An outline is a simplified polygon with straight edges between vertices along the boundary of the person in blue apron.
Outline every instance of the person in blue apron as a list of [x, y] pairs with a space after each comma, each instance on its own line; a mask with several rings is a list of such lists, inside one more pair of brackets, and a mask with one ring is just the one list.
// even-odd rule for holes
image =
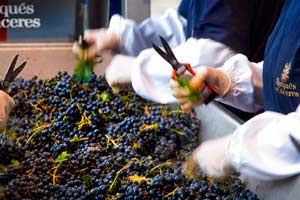
[[[222, 43], [234, 50], [236, 52], [246, 55], [251, 61], [255, 62], [262, 61], [266, 42], [276, 22], [283, 5], [284, 1], [272, 1], [268, 0], [258, 1], [222, 1], [203, 1], [183, 0], [178, 9], [179, 13], [187, 19], [186, 37], [203, 38], [209, 38]], [[242, 119], [247, 120], [254, 116], [256, 113], [243, 112], [233, 107], [224, 105], [227, 108]]]
[[[273, 180], [286, 178], [300, 173], [300, 68], [300, 0], [286, 0], [278, 22], [268, 40], [265, 51], [263, 63], [250, 62], [245, 55], [237, 54], [226, 61], [221, 68], [206, 67], [197, 69], [197, 74], [192, 78], [190, 83], [194, 89], [199, 89], [204, 85], [216, 87], [219, 94], [219, 101], [237, 107], [246, 111], [252, 111], [264, 107], [265, 112], [254, 117], [239, 127], [230, 135], [220, 138], [203, 142], [191, 155], [186, 164], [185, 170], [191, 174], [199, 165], [208, 175], [219, 177], [226, 176], [234, 169], [246, 175], [265, 180]], [[170, 81], [173, 94], [185, 112], [189, 112], [194, 106], [203, 102], [192, 102], [186, 98], [190, 92], [189, 88], [180, 87], [176, 81]]]
[[0, 90], [0, 130], [4, 130], [6, 126], [7, 121], [9, 113], [14, 105], [15, 103], [13, 99], [7, 94], [4, 92]]
[[[219, 67], [223, 65], [226, 60], [238, 53], [242, 53], [246, 55], [253, 61], [261, 61], [267, 38], [275, 24], [282, 8], [284, 0], [251, 0], [247, 1], [233, 0], [182, 0], [177, 11], [170, 9], [166, 10], [165, 14], [159, 19], [149, 18], [138, 24], [119, 15], [115, 15], [111, 18], [109, 28], [107, 29], [89, 30], [85, 32], [85, 38], [91, 45], [88, 51], [88, 55], [92, 56], [97, 53], [101, 53], [107, 50], [112, 50], [117, 51], [121, 54], [116, 55], [106, 70], [105, 76], [109, 85], [116, 91], [125, 86], [132, 86], [135, 91], [141, 96], [147, 99], [162, 103], [171, 103], [176, 102], [169, 87], [169, 82], [171, 78], [172, 68], [161, 58], [157, 54], [152, 48], [152, 42], [160, 45], [159, 35], [163, 36], [173, 48], [178, 59], [182, 62], [188, 62], [194, 67], [206, 65], [214, 67]], [[79, 53], [78, 46], [75, 42], [73, 49], [74, 53]]]

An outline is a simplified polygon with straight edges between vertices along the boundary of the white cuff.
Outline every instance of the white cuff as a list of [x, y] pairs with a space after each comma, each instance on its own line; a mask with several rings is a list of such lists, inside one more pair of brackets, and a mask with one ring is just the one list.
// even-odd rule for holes
[[[256, 112], [262, 108], [262, 102], [257, 102], [258, 96], [262, 97], [262, 91], [261, 70], [257, 70], [259, 66], [255, 63], [252, 63], [248, 61], [247, 57], [241, 54], [237, 54], [231, 58], [227, 61], [225, 63], [220, 69], [224, 71], [230, 75], [232, 84], [230, 89], [224, 98], [218, 100], [221, 102], [237, 108], [247, 112]], [[255, 85], [254, 80], [258, 80], [256, 82], [260, 82], [260, 87], [258, 83], [257, 84], [258, 86]]]

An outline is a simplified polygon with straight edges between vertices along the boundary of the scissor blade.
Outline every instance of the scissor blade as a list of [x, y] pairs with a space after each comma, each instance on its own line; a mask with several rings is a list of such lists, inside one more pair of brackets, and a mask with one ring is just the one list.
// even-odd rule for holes
[[297, 149], [300, 154], [300, 143], [296, 140], [298, 139], [294, 139], [296, 138], [291, 135], [289, 135], [289, 137], [293, 144]]
[[168, 55], [169, 61], [173, 67], [177, 69], [178, 68], [181, 66], [177, 60], [171, 48], [165, 39], [161, 36], [159, 36], [162, 44], [165, 50], [167, 55]]
[[169, 58], [167, 54], [156, 45], [153, 43], [152, 42], [152, 46], [156, 52], [168, 62], [172, 65], [172, 63], [171, 63]]
[[19, 55], [17, 54], [14, 58], [7, 70], [4, 76], [4, 77], [3, 81], [7, 81], [10, 82], [11, 80], [11, 76], [13, 72], [15, 66]]
[[26, 61], [22, 63], [17, 69], [12, 72], [11, 77], [11, 81], [13, 81], [19, 74], [24, 68], [27, 62]]

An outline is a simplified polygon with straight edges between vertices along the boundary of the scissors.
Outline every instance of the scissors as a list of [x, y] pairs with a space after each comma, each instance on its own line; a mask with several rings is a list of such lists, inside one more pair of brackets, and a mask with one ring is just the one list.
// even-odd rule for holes
[[14, 70], [19, 55], [17, 54], [14, 58], [7, 70], [4, 76], [4, 78], [0, 83], [0, 90], [7, 91], [11, 82], [15, 80], [15, 79], [21, 71], [22, 71], [26, 64], [26, 61], [24, 62]]
[[[188, 71], [194, 76], [196, 73], [192, 68], [190, 64], [186, 63], [180, 63], [176, 58], [172, 50], [166, 40], [161, 36], [159, 36], [162, 44], [165, 50], [166, 51], [164, 51], [156, 45], [157, 44], [152, 43], [152, 46], [157, 53], [162, 57], [172, 66], [173, 70], [172, 75], [172, 79], [179, 81], [180, 81], [180, 79], [184, 78], [183, 75], [186, 70]], [[210, 91], [208, 96], [204, 99], [204, 103], [207, 104], [218, 96], [217, 89], [211, 87], [206, 86]], [[188, 82], [188, 87], [191, 91], [191, 99], [200, 100], [201, 100], [202, 96], [202, 95], [199, 91], [194, 89], [189, 85], [189, 80]], [[201, 90], [203, 92], [206, 85], [204, 85]]]

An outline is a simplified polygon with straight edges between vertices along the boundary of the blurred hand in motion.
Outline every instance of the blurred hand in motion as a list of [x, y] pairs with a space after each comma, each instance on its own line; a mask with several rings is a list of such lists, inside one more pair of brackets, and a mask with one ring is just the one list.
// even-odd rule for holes
[[[115, 33], [105, 28], [100, 28], [102, 29], [87, 30], [85, 31], [83, 39], [88, 43], [89, 47], [87, 50], [87, 55], [86, 59], [92, 59], [97, 56], [95, 55], [100, 55], [102, 51], [109, 50], [117, 50], [119, 49], [120, 41], [119, 36]], [[73, 45], [72, 50], [75, 55], [81, 56], [82, 52], [82, 48], [81, 50], [80, 45], [78, 42], [74, 42]]]
[[195, 177], [199, 169], [207, 175], [214, 178], [223, 178], [229, 175], [234, 172], [233, 168], [230, 163], [228, 157], [228, 151], [231, 135], [224, 137], [207, 141], [204, 142], [195, 149], [184, 164], [183, 167], [183, 171], [187, 176], [191, 177]]
[[[212, 93], [208, 88], [214, 88], [219, 97], [224, 97], [229, 90], [231, 85], [231, 79], [227, 73], [215, 68], [209, 67], [202, 67], [192, 78], [188, 71], [185, 75], [190, 77], [190, 81], [188, 86], [183, 86], [179, 84], [177, 80], [172, 79], [170, 82], [171, 87], [173, 96], [175, 97], [177, 101], [181, 106], [183, 112], [189, 112], [197, 105], [202, 104], [207, 97]], [[203, 98], [200, 101], [194, 98], [190, 98], [194, 89], [202, 93]]]
[[131, 78], [132, 68], [134, 64], [135, 60], [135, 58], [133, 57], [121, 55], [117, 54], [119, 55], [114, 56], [114, 57], [111, 62], [107, 68], [105, 73], [105, 77], [109, 85], [112, 89], [114, 93], [118, 93], [120, 89], [128, 87], [131, 87]]
[[200, 167], [197, 162], [193, 154], [193, 152], [187, 159], [184, 163], [183, 166], [183, 173], [190, 178], [196, 178], [200, 169]]
[[8, 117], [9, 114], [11, 110], [15, 104], [14, 100], [7, 94], [5, 92], [1, 91], [0, 92], [0, 130], [1, 130], [5, 129]]

